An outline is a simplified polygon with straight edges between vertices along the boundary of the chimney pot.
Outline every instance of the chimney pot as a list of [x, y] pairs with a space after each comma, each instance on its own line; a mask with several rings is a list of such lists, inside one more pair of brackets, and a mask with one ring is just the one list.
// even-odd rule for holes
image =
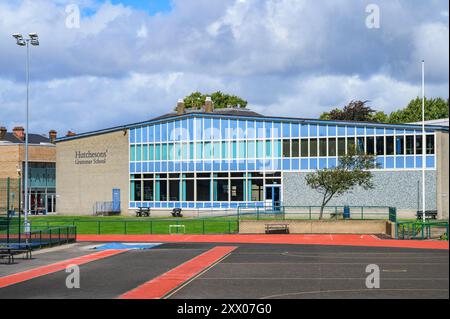
[[204, 109], [206, 113], [212, 113], [214, 109], [213, 107], [213, 103], [211, 97], [209, 96], [207, 96], [205, 100], [205, 105]]
[[54, 143], [55, 139], [56, 141], [57, 136], [57, 132], [54, 130], [50, 130], [49, 133], [49, 138], [51, 143]]
[[22, 140], [24, 140], [25, 135], [25, 131], [23, 127], [19, 126], [13, 128], [13, 134], [18, 138]]
[[176, 110], [178, 115], [181, 115], [185, 113], [185, 108], [184, 101], [181, 99], [179, 99], [177, 103], [177, 105]]

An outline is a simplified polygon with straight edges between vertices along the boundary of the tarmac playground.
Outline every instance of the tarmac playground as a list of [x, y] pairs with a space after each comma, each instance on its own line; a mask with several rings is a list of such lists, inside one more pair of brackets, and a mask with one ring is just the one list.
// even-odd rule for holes
[[[228, 298], [232, 299], [315, 298], [417, 298], [449, 299], [449, 259], [448, 242], [383, 240], [371, 235], [262, 235], [255, 236], [237, 235], [208, 236], [172, 235], [123, 236], [97, 236], [79, 235], [78, 243], [35, 251], [31, 260], [16, 259], [15, 264], [0, 264], [0, 299], [15, 298], [87, 298], [158, 299], [162, 298], [195, 299]], [[80, 270], [80, 287], [70, 289], [65, 285], [68, 274], [65, 270], [68, 265], [78, 265]], [[372, 264], [379, 266], [380, 288], [367, 288], [366, 279], [369, 274], [365, 268]]]

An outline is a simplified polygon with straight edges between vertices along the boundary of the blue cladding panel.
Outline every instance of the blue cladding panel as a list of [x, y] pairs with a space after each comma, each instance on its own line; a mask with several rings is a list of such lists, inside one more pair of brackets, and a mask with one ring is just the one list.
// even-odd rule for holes
[[364, 135], [365, 133], [365, 128], [363, 127], [358, 127], [357, 130], [357, 135]]
[[290, 170], [290, 160], [288, 159], [284, 159], [283, 162], [283, 169], [286, 170]]
[[298, 159], [292, 159], [291, 162], [291, 169], [294, 170], [299, 170], [300, 160]]
[[374, 128], [367, 127], [366, 130], [366, 134], [369, 135], [374, 135], [375, 131]]
[[384, 133], [384, 129], [382, 128], [376, 128], [376, 135], [383, 135]]
[[390, 169], [394, 168], [394, 157], [390, 156], [387, 156], [386, 159], [386, 163], [385, 167], [386, 169]]
[[315, 124], [311, 124], [309, 130], [309, 134], [310, 132], [309, 136], [312, 137], [316, 137], [317, 135], [317, 125]]
[[255, 126], [255, 122], [253, 121], [247, 121], [247, 137], [251, 139], [255, 138], [256, 137]]
[[308, 170], [308, 159], [301, 159], [301, 170]]
[[344, 126], [338, 126], [338, 136], [345, 136], [346, 134], [346, 127]]
[[427, 168], [434, 168], [435, 164], [435, 156], [427, 156], [426, 159], [426, 164]]
[[258, 121], [256, 123], [256, 134], [257, 138], [264, 138], [265, 136], [264, 126], [264, 122]]
[[331, 125], [329, 126], [328, 127], [328, 136], [332, 137], [336, 136], [337, 132], [337, 130], [336, 126], [332, 125]]
[[281, 123], [277, 122], [274, 122], [273, 125], [273, 131], [272, 129], [273, 137], [275, 138], [280, 137], [281, 133]]
[[336, 162], [337, 162], [335, 158], [329, 158], [328, 161], [328, 167], [331, 168], [337, 167], [336, 166]]
[[407, 156], [406, 159], [405, 167], [408, 168], [414, 168], [414, 157], [412, 156]]
[[377, 165], [379, 169], [383, 169], [384, 167], [384, 157], [377, 157], [376, 160]]
[[319, 135], [322, 136], [327, 136], [327, 126], [323, 125], [320, 125], [319, 128]]
[[327, 168], [327, 159], [325, 158], [320, 158], [319, 161], [319, 169], [323, 169]]
[[422, 156], [416, 156], [416, 168], [422, 168]]
[[302, 124], [300, 128], [300, 131], [301, 137], [308, 137], [309, 135], [309, 126], [306, 124]]
[[317, 159], [310, 159], [310, 169], [317, 169]]
[[282, 123], [282, 137], [284, 137], [289, 138], [290, 136], [290, 123]]
[[291, 124], [291, 132], [292, 138], [298, 138], [300, 133], [300, 125], [296, 123], [292, 123], [294, 124]]
[[405, 158], [403, 156], [399, 156], [397, 157], [396, 158], [396, 168], [400, 169], [405, 168]]
[[130, 129], [130, 143], [135, 143], [135, 129]]
[[355, 127], [349, 126], [347, 128], [347, 135], [352, 136], [356, 135], [355, 134]]

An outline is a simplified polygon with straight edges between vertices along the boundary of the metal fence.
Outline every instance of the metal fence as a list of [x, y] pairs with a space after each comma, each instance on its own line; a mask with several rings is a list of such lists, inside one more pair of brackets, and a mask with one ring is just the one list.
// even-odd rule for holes
[[440, 222], [425, 222], [416, 221], [412, 222], [397, 222], [395, 235], [396, 239], [400, 239], [404, 240], [411, 239], [422, 240], [431, 239], [448, 240], [448, 236], [449, 226], [448, 222], [444, 221]]
[[0, 179], [0, 216], [6, 216], [8, 213], [13, 214], [17, 214], [21, 209], [21, 186], [20, 179], [4, 178], [6, 179]]
[[[272, 219], [285, 220], [290, 219], [294, 220], [301, 219], [311, 220], [320, 218], [320, 206], [264, 206], [266, 207], [244, 208], [239, 207], [237, 211], [238, 217], [240, 219], [254, 219], [258, 220], [263, 219]], [[396, 221], [396, 210], [394, 207], [382, 206], [325, 206], [322, 219], [343, 219], [366, 220], [380, 219]]]

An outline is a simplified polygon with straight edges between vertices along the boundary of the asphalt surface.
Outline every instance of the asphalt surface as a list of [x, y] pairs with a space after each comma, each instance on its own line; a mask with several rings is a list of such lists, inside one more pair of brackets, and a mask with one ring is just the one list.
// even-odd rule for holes
[[[171, 298], [186, 299], [230, 298], [234, 299], [257, 298], [430, 298], [449, 298], [449, 250], [431, 250], [394, 248], [303, 245], [278, 245], [238, 244], [238, 248], [216, 265], [165, 297]], [[216, 246], [218, 244], [180, 244], [165, 244], [149, 250], [135, 250], [88, 263], [80, 266], [81, 280], [80, 289], [67, 289], [64, 283], [68, 274], [62, 271], [36, 278], [0, 289], [0, 299], [7, 298], [114, 298], [150, 280]], [[380, 270], [380, 288], [367, 289], [366, 284], [366, 267], [371, 264], [377, 265]], [[58, 252], [35, 255], [36, 260], [53, 260]], [[72, 255], [91, 253], [84, 247], [72, 248]], [[0, 265], [0, 275], [4, 277], [3, 267], [8, 267], [12, 272], [10, 265]], [[35, 261], [19, 261], [20, 265]], [[58, 256], [71, 258], [67, 251], [65, 256]]]

